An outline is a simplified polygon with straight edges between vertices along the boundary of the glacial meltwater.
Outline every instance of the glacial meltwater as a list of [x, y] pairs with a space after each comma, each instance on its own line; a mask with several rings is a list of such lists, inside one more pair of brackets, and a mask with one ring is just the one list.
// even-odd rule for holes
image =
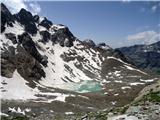
[[83, 81], [75, 84], [78, 84], [76, 85], [77, 87], [76, 92], [82, 93], [91, 92], [101, 91], [102, 89], [102, 87], [99, 82], [93, 81]]
[[74, 91], [80, 93], [85, 93], [92, 92], [101, 91], [102, 89], [102, 87], [100, 83], [96, 81], [90, 80], [85, 80], [75, 83], [67, 83], [59, 85], [58, 84], [58, 88], [65, 89], [65, 90]]

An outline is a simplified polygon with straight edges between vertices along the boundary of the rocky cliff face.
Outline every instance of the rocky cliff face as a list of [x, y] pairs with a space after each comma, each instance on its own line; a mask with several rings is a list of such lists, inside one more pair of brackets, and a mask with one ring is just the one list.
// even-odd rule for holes
[[135, 65], [140, 68], [148, 70], [155, 72], [159, 74], [160, 68], [160, 41], [149, 45], [137, 45], [129, 47], [127, 47], [119, 48], [120, 51], [127, 57], [132, 60]]
[[[81, 41], [76, 38], [71, 32], [67, 26], [53, 23], [44, 17], [40, 17], [37, 15], [33, 16], [30, 12], [24, 9], [20, 10], [20, 12], [14, 15], [11, 14], [4, 4], [1, 4], [1, 11], [2, 17], [0, 46], [1, 44], [1, 87], [4, 112], [7, 110], [10, 105], [15, 104], [12, 100], [25, 100], [28, 106], [33, 107], [33, 112], [40, 113], [39, 107], [44, 106], [44, 108], [48, 109], [49, 104], [53, 105], [51, 109], [54, 109], [54, 111], [63, 113], [67, 111], [71, 108], [72, 111], [76, 111], [85, 110], [83, 111], [92, 110], [103, 109], [110, 106], [120, 106], [129, 103], [146, 84], [153, 82], [156, 80], [155, 76], [140, 70], [136, 67], [118, 50], [113, 49], [104, 43], [101, 43], [97, 45], [91, 40]], [[64, 106], [60, 108], [55, 107], [59, 102]], [[6, 106], [6, 100], [12, 102]], [[18, 104], [23, 107], [24, 103]]]

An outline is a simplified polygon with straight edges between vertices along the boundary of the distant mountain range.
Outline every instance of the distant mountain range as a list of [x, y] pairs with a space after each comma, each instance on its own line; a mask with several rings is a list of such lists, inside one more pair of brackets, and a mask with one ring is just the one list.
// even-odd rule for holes
[[119, 50], [138, 67], [143, 69], [155, 72], [159, 74], [160, 74], [160, 41], [157, 42], [149, 45], [134, 45], [134, 46], [118, 48], [118, 50]]

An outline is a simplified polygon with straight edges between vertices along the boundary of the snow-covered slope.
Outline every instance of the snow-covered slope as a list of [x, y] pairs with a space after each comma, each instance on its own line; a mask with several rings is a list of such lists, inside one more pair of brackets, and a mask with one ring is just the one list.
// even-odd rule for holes
[[[70, 31], [68, 27], [60, 24], [53, 23], [44, 17], [34, 16], [29, 12], [23, 9], [18, 13], [12, 16], [4, 4], [1, 4], [2, 22], [1, 28], [3, 28], [1, 32], [1, 38], [0, 42], [1, 48], [1, 54], [2, 58], [1, 61], [2, 65], [1, 72], [1, 85], [2, 99], [13, 99], [17, 100], [17, 99], [38, 101], [46, 101], [45, 96], [54, 96], [50, 101], [54, 100], [65, 101], [65, 97], [72, 96], [75, 96], [71, 94], [57, 93], [56, 92], [57, 89], [64, 90], [81, 93], [86, 92], [93, 92], [89, 90], [95, 89], [104, 93], [111, 91], [115, 94], [118, 95], [123, 92], [127, 89], [132, 89], [133, 86], [138, 88], [139, 86], [143, 87], [143, 86], [148, 83], [144, 80], [150, 79], [154, 79], [148, 82], [153, 82], [155, 79], [149, 74], [145, 72], [138, 69], [130, 63], [127, 60], [120, 51], [115, 51], [107, 45], [103, 43], [95, 45], [92, 40], [92, 44], [89, 44], [90, 41], [81, 41], [76, 38]], [[94, 81], [92, 83], [87, 81]], [[101, 89], [98, 89], [100, 85]], [[11, 93], [14, 91], [14, 94]]]

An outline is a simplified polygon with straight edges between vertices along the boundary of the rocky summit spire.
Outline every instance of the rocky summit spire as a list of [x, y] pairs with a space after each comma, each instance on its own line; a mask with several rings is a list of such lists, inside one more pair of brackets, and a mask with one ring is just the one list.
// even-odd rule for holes
[[5, 26], [6, 24], [10, 26], [12, 26], [12, 22], [14, 21], [14, 17], [13, 16], [7, 8], [2, 2], [1, 4], [1, 31], [2, 33], [5, 29]]
[[26, 31], [30, 33], [31, 34], [36, 34], [37, 32], [37, 28], [35, 24], [34, 19], [31, 13], [31, 12], [28, 11], [23, 8], [22, 8], [19, 13], [15, 14], [15, 16], [18, 22], [19, 22], [23, 25], [24, 25]]

